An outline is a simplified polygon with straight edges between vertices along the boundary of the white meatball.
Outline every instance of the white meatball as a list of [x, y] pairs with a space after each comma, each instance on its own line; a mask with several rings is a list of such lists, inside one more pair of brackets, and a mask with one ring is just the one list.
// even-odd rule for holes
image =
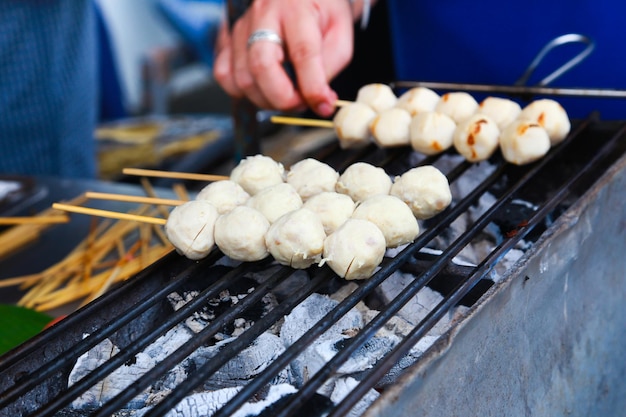
[[419, 233], [419, 229], [418, 222], [408, 205], [398, 198], [391, 195], [381, 195], [371, 197], [358, 204], [351, 218], [368, 220], [376, 225], [383, 233], [388, 248], [394, 248], [407, 243], [413, 242]]
[[347, 195], [334, 192], [323, 192], [312, 197], [304, 203], [303, 207], [315, 212], [320, 218], [324, 227], [326, 234], [329, 235], [344, 223], [353, 213], [356, 205], [354, 201]]
[[266, 217], [269, 222], [272, 223], [285, 213], [301, 208], [303, 203], [301, 197], [292, 185], [285, 183], [281, 183], [266, 188], [260, 191], [249, 199], [246, 204], [247, 206], [257, 210]]
[[272, 158], [259, 154], [242, 159], [236, 167], [231, 171], [230, 179], [243, 187], [245, 191], [252, 195], [267, 187], [284, 182], [283, 176], [284, 172], [284, 168], [282, 164], [273, 160]]
[[325, 239], [322, 263], [327, 263], [332, 270], [339, 276], [348, 280], [363, 279], [370, 278], [382, 261], [386, 250], [385, 238], [382, 232], [376, 225], [369, 221], [360, 219], [348, 219], [343, 225]]
[[370, 144], [370, 123], [376, 117], [376, 112], [370, 107], [363, 103], [354, 102], [341, 107], [337, 112], [333, 120], [334, 125], [334, 129], [339, 141], [340, 147], [344, 149], [362, 147]]
[[458, 153], [471, 162], [476, 162], [488, 159], [498, 148], [500, 131], [495, 122], [486, 115], [476, 114], [457, 125], [454, 135], [454, 146]]
[[409, 145], [410, 141], [409, 127], [411, 120], [411, 116], [409, 112], [400, 108], [395, 107], [381, 112], [371, 121], [370, 130], [378, 147], [388, 147]]
[[356, 102], [367, 104], [370, 107], [377, 113], [395, 106], [397, 102], [397, 98], [394, 92], [388, 85], [379, 83], [375, 83], [371, 84], [368, 84], [360, 88], [357, 93]]
[[479, 105], [477, 113], [485, 115], [491, 118], [497, 125], [500, 130], [502, 130], [511, 123], [516, 120], [521, 112], [521, 106], [516, 102], [509, 99], [491, 96], [484, 99]]
[[434, 166], [427, 165], [413, 168], [396, 178], [391, 190], [390, 194], [399, 198], [407, 204], [418, 219], [428, 219], [439, 213], [450, 205], [452, 198], [450, 188], [447, 178]]
[[340, 193], [349, 195], [355, 202], [361, 201], [373, 195], [385, 194], [389, 194], [392, 183], [391, 179], [383, 169], [364, 162], [358, 162], [349, 166], [339, 178], [336, 185], [336, 191]]
[[262, 260], [270, 254], [265, 243], [265, 235], [269, 228], [270, 224], [263, 214], [251, 208], [244, 206], [238, 206], [229, 212], [219, 216], [215, 224], [214, 235], [216, 245], [225, 255], [232, 259], [247, 262]]
[[426, 111], [434, 111], [435, 108], [440, 99], [440, 96], [432, 90], [424, 87], [416, 87], [407, 91], [400, 96], [397, 102], [396, 107], [402, 108], [408, 111], [413, 116]]
[[534, 161], [544, 156], [549, 150], [551, 145], [549, 136], [545, 129], [536, 123], [528, 120], [517, 120], [509, 125], [502, 133], [500, 139], [500, 148], [505, 160], [516, 165], [523, 165]]
[[329, 165], [312, 158], [308, 158], [293, 164], [287, 173], [286, 179], [287, 183], [293, 186], [304, 201], [313, 196], [322, 192], [329, 191], [334, 191], [339, 174], [336, 170]]
[[451, 147], [453, 143], [453, 137], [456, 127], [456, 123], [448, 116], [444, 114], [431, 111], [416, 114], [412, 119], [410, 125], [410, 137], [411, 145], [413, 149], [426, 155], [432, 155], [440, 153]]
[[168, 239], [172, 244], [178, 253], [190, 259], [195, 260], [201, 259], [205, 257], [210, 253], [214, 246], [214, 226], [219, 214], [216, 208], [209, 202], [202, 200], [193, 200], [176, 207], [171, 212], [165, 225], [165, 232]]
[[548, 133], [552, 145], [556, 145], [566, 138], [571, 128], [571, 124], [566, 111], [558, 102], [550, 99], [541, 99], [532, 102], [525, 107], [519, 115], [519, 119], [531, 120], [543, 127]]
[[435, 111], [446, 114], [454, 120], [457, 124], [463, 121], [475, 113], [478, 108], [478, 103], [469, 93], [463, 92], [452, 92], [442, 95], [435, 109]]
[[313, 211], [302, 208], [284, 215], [271, 225], [265, 237], [267, 246], [271, 254], [278, 263], [298, 269], [304, 269], [320, 261], [326, 234], [321, 220]]
[[240, 185], [233, 181], [229, 180], [222, 180], [211, 183], [206, 186], [197, 194], [196, 199], [208, 201], [214, 205], [220, 214], [225, 213], [240, 205], [245, 204], [250, 197], [250, 196]]

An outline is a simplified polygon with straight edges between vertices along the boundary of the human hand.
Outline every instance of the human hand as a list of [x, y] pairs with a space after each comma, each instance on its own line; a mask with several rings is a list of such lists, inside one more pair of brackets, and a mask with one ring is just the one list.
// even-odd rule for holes
[[[230, 33], [225, 25], [221, 28], [217, 43], [217, 56], [214, 66], [214, 76], [227, 93], [234, 97], [247, 97], [256, 105], [262, 108], [286, 111], [310, 108], [324, 118], [333, 113], [337, 96], [328, 83], [351, 61], [353, 50], [353, 19], [349, 0], [255, 0], [243, 16], [236, 21]], [[268, 29], [276, 32], [283, 40], [282, 46], [274, 42], [258, 41], [248, 46], [248, 39], [252, 33], [261, 29]], [[288, 60], [295, 72], [295, 85], [282, 64]]]

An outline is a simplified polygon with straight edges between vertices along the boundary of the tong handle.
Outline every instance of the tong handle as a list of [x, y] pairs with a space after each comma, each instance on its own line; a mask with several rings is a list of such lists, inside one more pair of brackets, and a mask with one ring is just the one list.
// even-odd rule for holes
[[524, 86], [528, 80], [545, 56], [556, 47], [570, 43], [582, 43], [586, 45], [586, 48], [572, 58], [563, 65], [539, 82], [536, 86], [546, 86], [566, 72], [581, 62], [592, 52], [595, 47], [595, 42], [588, 37], [580, 34], [572, 33], [559, 36], [547, 43], [540, 51], [520, 78], [515, 83], [516, 86]]

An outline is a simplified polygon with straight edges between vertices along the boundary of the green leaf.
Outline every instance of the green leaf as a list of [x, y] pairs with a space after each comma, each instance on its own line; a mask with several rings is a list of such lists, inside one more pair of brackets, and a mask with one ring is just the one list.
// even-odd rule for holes
[[39, 333], [53, 318], [47, 315], [27, 308], [10, 305], [0, 304], [0, 356]]

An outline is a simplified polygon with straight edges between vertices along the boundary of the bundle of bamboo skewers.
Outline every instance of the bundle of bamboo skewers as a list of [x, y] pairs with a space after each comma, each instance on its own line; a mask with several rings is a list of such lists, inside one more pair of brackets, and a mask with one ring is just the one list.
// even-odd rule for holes
[[[48, 311], [74, 303], [83, 305], [100, 296], [115, 284], [129, 278], [171, 251], [173, 247], [164, 234], [162, 227], [169, 213], [167, 206], [181, 204], [190, 198], [180, 184], [174, 187], [178, 200], [159, 199], [147, 180], [142, 177], [142, 183], [148, 197], [95, 193], [89, 192], [59, 206], [76, 208], [75, 212], [93, 215], [89, 234], [60, 261], [40, 272], [27, 275], [0, 279], [0, 287], [17, 287], [25, 293], [16, 304], [39, 311]], [[0, 225], [14, 225], [0, 234], [0, 259], [33, 242], [49, 227], [69, 220], [64, 209], [51, 208], [33, 217], [0, 218]], [[119, 213], [118, 221], [99, 215], [100, 210], [82, 206], [91, 199], [101, 199], [134, 202], [142, 204], [136, 209], [125, 213]]]

